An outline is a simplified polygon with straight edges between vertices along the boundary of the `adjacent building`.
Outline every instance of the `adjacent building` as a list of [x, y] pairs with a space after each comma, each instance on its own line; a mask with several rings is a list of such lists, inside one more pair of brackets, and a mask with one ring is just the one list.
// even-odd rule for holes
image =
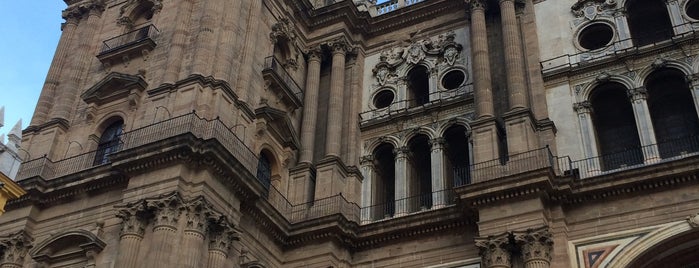
[[335, 0], [67, 0], [61, 37], [30, 125], [22, 131], [21, 167], [15, 181], [29, 193], [9, 201], [0, 220], [0, 267], [467, 267], [697, 267], [699, 244], [699, 48], [699, 0], [394, 0], [386, 2]]

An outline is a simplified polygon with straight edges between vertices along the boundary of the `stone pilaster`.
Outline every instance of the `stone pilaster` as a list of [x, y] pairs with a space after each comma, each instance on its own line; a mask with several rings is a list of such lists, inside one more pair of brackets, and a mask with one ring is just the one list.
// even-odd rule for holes
[[589, 170], [581, 171], [590, 174], [594, 174], [600, 171], [598, 160], [595, 157], [599, 156], [596, 144], [595, 132], [594, 132], [591, 114], [592, 110], [591, 102], [586, 101], [578, 103], [575, 103], [573, 107], [577, 113], [581, 133], [583, 150], [585, 159], [589, 159], [587, 165], [584, 166]]
[[349, 44], [342, 39], [328, 43], [332, 50], [332, 59], [330, 91], [326, 132], [326, 136], [325, 157], [340, 157], [341, 149], [341, 143], [343, 130], [342, 126], [343, 118], [343, 103], [345, 72], [345, 65], [346, 55], [349, 49]]
[[492, 91], [492, 83], [491, 78], [489, 56], [486, 25], [485, 18], [485, 0], [472, 0], [470, 3], [471, 19], [470, 23], [473, 65], [474, 85], [475, 98], [477, 114], [480, 117], [492, 117], [494, 114]]
[[147, 214], [142, 203], [139, 203], [134, 206], [120, 210], [116, 216], [122, 220], [122, 227], [120, 236], [119, 249], [115, 267], [135, 267], [139, 259], [139, 254], [141, 249], [141, 245], [148, 222]]
[[152, 235], [152, 239], [150, 244], [149, 257], [147, 263], [149, 267], [174, 267], [174, 261], [172, 257], [174, 251], [174, 242], [177, 230], [178, 222], [183, 210], [182, 201], [177, 193], [158, 200], [149, 200], [147, 206], [154, 214]]
[[225, 266], [225, 263], [229, 256], [232, 245], [238, 238], [233, 228], [227, 222], [223, 221], [210, 227], [207, 263], [207, 268], [221, 268]]
[[503, 39], [507, 83], [509, 96], [510, 109], [523, 108], [527, 108], [527, 93], [525, 92], [524, 73], [522, 46], [520, 35], [519, 27], [515, 11], [515, 0], [499, 0], [501, 15]]
[[177, 7], [177, 14], [173, 23], [175, 25], [172, 34], [167, 61], [163, 78], [163, 83], [174, 84], [179, 78], [182, 61], [184, 57], [184, 51], [187, 41], [188, 31], [191, 15], [191, 11], [193, 4], [193, 0], [184, 0]]
[[204, 248], [205, 236], [207, 232], [207, 214], [211, 213], [206, 205], [205, 201], [202, 199], [198, 199], [187, 205], [186, 216], [186, 221], [183, 240], [182, 247], [187, 249], [184, 254], [183, 267], [192, 268], [196, 268], [201, 267], [202, 257], [202, 249]]
[[362, 156], [360, 162], [360, 167], [364, 180], [362, 181], [361, 200], [361, 207], [363, 208], [361, 212], [361, 219], [362, 223], [370, 222], [371, 218], [373, 209], [372, 205], [373, 205], [372, 199], [373, 199], [372, 193], [373, 191], [374, 159], [373, 155]]
[[448, 197], [445, 190], [449, 187], [446, 184], [444, 153], [445, 139], [440, 137], [429, 141], [431, 148], [431, 161], [432, 195], [433, 206], [439, 208], [447, 205]]
[[553, 247], [553, 241], [552, 236], [547, 227], [536, 230], [528, 230], [525, 232], [519, 233], [515, 232], [514, 237], [516, 242], [521, 248], [522, 256], [524, 263], [524, 268], [549, 268], [551, 263]]
[[228, 12], [233, 11], [233, 14], [227, 13], [223, 18], [221, 30], [218, 41], [218, 45], [216, 49], [216, 54], [214, 58], [213, 75], [216, 79], [221, 79], [232, 82], [231, 75], [236, 53], [231, 53], [230, 49], [235, 46], [236, 34], [235, 29], [237, 21], [239, 17], [242, 1], [225, 1], [225, 5], [224, 9]]
[[304, 109], [301, 136], [301, 147], [299, 163], [305, 163], [312, 164], [315, 141], [315, 132], [317, 116], [318, 96], [320, 76], [321, 58], [321, 51], [319, 47], [315, 47], [308, 51], [308, 66], [306, 84], [306, 89], [304, 93]]
[[479, 249], [481, 258], [485, 268], [508, 268], [512, 267], [512, 258], [510, 250], [510, 242], [509, 235], [507, 233], [496, 237], [480, 238], [476, 239], [476, 245]]
[[224, 1], [204, 1], [200, 20], [196, 35], [195, 50], [193, 61], [192, 72], [195, 74], [200, 74], [204, 76], [208, 76], [212, 74], [212, 67], [213, 57], [215, 53], [216, 43], [215, 37], [219, 35], [219, 32], [222, 28], [220, 24], [221, 18], [220, 14], [222, 9]]
[[29, 235], [23, 231], [21, 231], [1, 240], [0, 241], [0, 246], [3, 250], [2, 255], [0, 255], [0, 268], [19, 268], [24, 267], [25, 258], [32, 246], [33, 239]]
[[100, 0], [93, 0], [86, 3], [75, 6], [68, 10], [69, 16], [82, 17], [87, 16], [86, 24], [82, 26], [79, 36], [77, 46], [74, 47], [74, 54], [69, 59], [68, 69], [66, 74], [60, 81], [64, 83], [58, 85], [58, 94], [52, 114], [52, 118], [56, 118], [70, 121], [77, 100], [81, 84], [84, 74], [88, 69], [90, 59], [96, 55], [96, 51], [92, 51], [92, 43], [99, 24], [100, 17], [105, 8], [104, 2]]
[[641, 146], [643, 146], [643, 152], [645, 161], [656, 161], [659, 159], [659, 155], [657, 147], [657, 143], [647, 102], [647, 92], [644, 86], [639, 88], [627, 90], [627, 94], [632, 105], [638, 133], [639, 135]]
[[396, 216], [401, 216], [407, 214], [408, 210], [408, 202], [407, 197], [409, 188], [408, 181], [408, 160], [409, 148], [405, 147], [401, 147], [394, 150], [395, 160], [395, 212]]
[[240, 74], [237, 81], [235, 92], [241, 100], [249, 103], [250, 97], [248, 96], [251, 84], [250, 81], [251, 72], [256, 68], [249, 67], [253, 65], [254, 55], [257, 50], [257, 34], [259, 14], [262, 1], [250, 1], [250, 7], [246, 25], [244, 44], [242, 50]]

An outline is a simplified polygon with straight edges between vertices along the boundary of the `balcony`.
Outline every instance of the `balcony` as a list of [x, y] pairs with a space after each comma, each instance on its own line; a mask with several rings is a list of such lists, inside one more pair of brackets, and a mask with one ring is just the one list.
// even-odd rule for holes
[[101, 166], [111, 164], [111, 155], [116, 153], [159, 141], [185, 134], [191, 134], [198, 138], [205, 139], [215, 139], [246, 169], [252, 174], [256, 174], [258, 160], [256, 156], [224, 123], [217, 119], [210, 120], [202, 118], [194, 113], [187, 114], [123, 133], [119, 137], [119, 143], [109, 150], [110, 154], [104, 155], [104, 149], [93, 151], [56, 161], [43, 157], [25, 162], [21, 166], [17, 179], [19, 181], [34, 177], [39, 177], [45, 180], [50, 180]]
[[389, 0], [391, 1], [386, 1], [380, 4], [375, 5], [370, 8], [370, 13], [373, 16], [378, 16], [386, 14], [397, 10], [401, 8], [410, 6], [424, 1], [426, 0]]
[[[614, 41], [602, 49], [581, 52], [573, 54], [567, 54], [540, 62], [543, 75], [547, 77], [569, 72], [581, 70], [585, 68], [602, 65], [614, 61], [628, 57], [643, 55], [649, 53], [655, 53], [659, 49], [676, 46], [681, 44], [695, 41], [698, 37], [699, 29], [695, 28], [694, 23], [673, 26], [674, 36], [670, 38], [658, 41], [648, 42], [645, 40], [651, 40], [652, 35], [628, 38], [621, 40]], [[648, 43], [641, 46], [635, 44], [640, 42], [643, 43]]]
[[116, 60], [124, 60], [124, 57], [128, 58], [144, 56], [148, 54], [148, 52], [154, 49], [156, 45], [155, 38], [159, 32], [154, 25], [148, 25], [143, 27], [104, 41], [100, 52], [96, 57], [103, 63], [107, 63]]
[[691, 136], [650, 145], [632, 148], [610, 154], [573, 161], [568, 157], [562, 157], [558, 158], [558, 165], [565, 174], [569, 174], [573, 176], [577, 179], [583, 179], [611, 174], [633, 169], [675, 161], [698, 155], [699, 155], [699, 136]]
[[273, 55], [269, 57], [265, 58], [264, 66], [262, 73], [265, 80], [270, 82], [270, 89], [281, 96], [283, 102], [293, 109], [297, 109], [303, 106], [303, 92], [300, 87], [288, 73], [283, 66]]

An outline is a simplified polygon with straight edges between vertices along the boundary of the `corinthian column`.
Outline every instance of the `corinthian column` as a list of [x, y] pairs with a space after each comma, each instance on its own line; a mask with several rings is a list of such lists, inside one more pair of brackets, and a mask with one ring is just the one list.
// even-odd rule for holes
[[395, 212], [396, 216], [401, 216], [407, 214], [408, 210], [408, 202], [407, 198], [409, 186], [408, 183], [408, 159], [409, 149], [406, 147], [403, 147], [394, 149], [395, 159]]
[[509, 93], [510, 109], [521, 108], [527, 108], [527, 99], [525, 90], [522, 45], [519, 28], [515, 11], [515, 0], [499, 0], [500, 5], [504, 48], [508, 89]]
[[524, 268], [549, 268], [550, 266], [552, 256], [553, 244], [552, 236], [546, 227], [538, 230], [531, 230], [521, 233], [514, 233], [515, 240], [521, 248], [524, 264]]
[[590, 174], [591, 175], [598, 173], [600, 170], [599, 165], [598, 154], [593, 127], [591, 111], [592, 113], [592, 107], [589, 101], [579, 102], [574, 104], [574, 109], [577, 113], [581, 132], [583, 149], [585, 157], [587, 163], [583, 168], [588, 170], [583, 170], [584, 175]]
[[136, 264], [139, 259], [138, 256], [140, 252], [141, 245], [146, 227], [148, 223], [146, 217], [144, 217], [145, 213], [142, 208], [134, 207], [135, 208], [123, 209], [116, 216], [122, 220], [122, 227], [120, 236], [119, 249], [115, 267], [136, 267]]
[[645, 161], [657, 161], [659, 158], [657, 143], [647, 102], [647, 92], [644, 86], [639, 88], [627, 90], [627, 94], [632, 105], [636, 123]]
[[262, 1], [249, 1], [250, 5], [245, 32], [245, 40], [241, 58], [241, 64], [242, 68], [239, 68], [240, 72], [237, 82], [235, 93], [238, 94], [240, 100], [250, 103], [250, 98], [248, 95], [250, 88], [250, 79], [251, 73], [254, 68], [250, 68], [253, 66], [254, 54], [257, 49], [257, 31], [259, 23], [258, 23]]
[[165, 66], [165, 70], [163, 80], [164, 83], [174, 84], [178, 80], [182, 61], [184, 57], [184, 50], [187, 40], [189, 23], [191, 16], [191, 11], [193, 3], [193, 0], [183, 0], [177, 7], [177, 11], [174, 22], [171, 22], [175, 25], [174, 27], [168, 55], [167, 56], [167, 63]]
[[343, 40], [338, 40], [329, 44], [332, 50], [332, 60], [331, 79], [326, 134], [326, 141], [325, 156], [340, 157], [342, 133], [343, 111], [343, 98], [345, 74], [345, 59], [348, 48], [348, 44]]
[[485, 0], [473, 0], [470, 2], [471, 14], [471, 36], [474, 78], [474, 83], [477, 113], [479, 117], [492, 117], [494, 113], [493, 109], [492, 90], [492, 84], [490, 70], [489, 56], [485, 15]]
[[512, 267], [509, 239], [508, 233], [497, 237], [480, 238], [476, 240], [476, 245], [480, 250], [480, 254], [485, 268], [508, 268]]
[[212, 58], [216, 52], [216, 41], [214, 37], [218, 36], [222, 30], [220, 13], [223, 8], [224, 1], [209, 0], [211, 1], [204, 1], [204, 7], [201, 14], [200, 24], [197, 30], [196, 39], [195, 53], [193, 61], [193, 73], [208, 76], [212, 74]]
[[431, 148], [431, 160], [432, 196], [433, 206], [440, 208], [447, 205], [447, 194], [445, 191], [447, 188], [445, 177], [444, 148], [445, 139], [440, 137], [429, 141]]
[[318, 96], [320, 75], [321, 59], [321, 51], [319, 47], [314, 47], [308, 53], [308, 67], [306, 83], [306, 87], [304, 95], [304, 107], [301, 136], [301, 149], [299, 163], [305, 163], [312, 164], [315, 141], [315, 132], [317, 116]]
[[159, 200], [152, 201], [147, 205], [151, 210], [155, 211], [155, 215], [154, 219], [151, 246], [149, 253], [148, 263], [148, 267], [173, 267], [174, 265], [172, 257], [175, 237], [177, 229], [177, 224], [182, 211], [181, 201], [177, 195], [172, 196]]
[[362, 182], [361, 195], [361, 219], [362, 223], [367, 223], [371, 220], [373, 208], [372, 205], [374, 205], [372, 201], [373, 196], [372, 195], [374, 185], [373, 185], [374, 163], [373, 165], [374, 159], [373, 155], [362, 156], [360, 161], [361, 171], [364, 178]]
[[201, 266], [202, 250], [204, 247], [204, 241], [207, 228], [206, 206], [203, 200], [199, 199], [190, 204], [187, 209], [186, 220], [186, 224], [184, 230], [183, 247], [187, 249], [184, 255], [183, 267], [192, 268], [197, 268]]
[[215, 225], [210, 228], [209, 241], [207, 268], [223, 268], [227, 259], [228, 259], [230, 250], [234, 241], [238, 239], [236, 234], [231, 225], [224, 221]]
[[0, 241], [0, 248], [4, 249], [3, 253], [0, 257], [0, 268], [22, 268], [25, 261], [25, 258], [32, 246], [33, 239], [27, 234], [23, 231], [17, 233], [12, 235], [7, 238]]
[[89, 67], [90, 58], [96, 56], [96, 51], [91, 50], [92, 41], [99, 24], [99, 19], [105, 7], [102, 1], [93, 0], [84, 5], [76, 6], [72, 9], [65, 11], [69, 14], [72, 13], [78, 17], [87, 12], [87, 22], [80, 34], [78, 45], [75, 48], [75, 54], [70, 59], [70, 63], [68, 66], [67, 74], [62, 80], [64, 84], [58, 86], [59, 95], [58, 95], [54, 109], [52, 113], [52, 117], [66, 120], [70, 120], [77, 99], [83, 76], [83, 72]]
[[40, 95], [35, 112], [30, 125], [35, 126], [45, 123], [47, 117], [54, 102], [54, 98], [59, 81], [64, 70], [64, 66], [67, 58], [67, 52], [74, 43], [74, 37], [79, 20], [79, 14], [66, 10], [63, 15], [63, 17], [66, 21], [63, 26], [62, 31], [63, 32], [59, 41], [55, 54]]

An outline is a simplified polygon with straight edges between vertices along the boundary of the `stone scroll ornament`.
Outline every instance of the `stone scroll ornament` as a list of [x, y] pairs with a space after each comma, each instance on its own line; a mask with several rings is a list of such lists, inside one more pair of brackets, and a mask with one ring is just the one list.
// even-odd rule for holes
[[395, 72], [396, 68], [403, 64], [407, 64], [414, 65], [426, 60], [434, 60], [438, 63], [444, 63], [448, 65], [453, 66], [460, 57], [463, 46], [455, 41], [456, 34], [452, 31], [436, 36], [438, 37], [414, 41], [409, 40], [408, 45], [395, 48], [381, 52], [379, 63], [372, 69], [373, 74], [380, 86], [395, 82], [399, 76]]

